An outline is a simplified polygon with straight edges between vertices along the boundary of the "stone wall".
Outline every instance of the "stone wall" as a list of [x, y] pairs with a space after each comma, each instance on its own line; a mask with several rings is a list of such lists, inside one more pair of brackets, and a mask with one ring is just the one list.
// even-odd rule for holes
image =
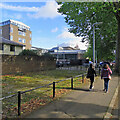
[[18, 56], [6, 55], [2, 55], [2, 73], [3, 75], [7, 74], [11, 74], [22, 73], [35, 72], [43, 70], [55, 69], [56, 67], [55, 60], [50, 59], [48, 58], [37, 56]]

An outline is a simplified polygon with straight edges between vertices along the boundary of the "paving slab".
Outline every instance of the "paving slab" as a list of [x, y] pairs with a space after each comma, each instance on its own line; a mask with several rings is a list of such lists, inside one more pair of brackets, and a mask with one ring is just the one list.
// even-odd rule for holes
[[58, 100], [56, 100], [45, 106], [33, 112], [24, 118], [99, 118], [103, 119], [104, 116], [108, 109], [110, 103], [115, 93], [116, 89], [118, 85], [118, 76], [112, 76], [112, 80], [110, 80], [109, 85], [109, 92], [107, 93], [106, 94], [103, 90], [103, 79], [102, 81], [99, 77], [96, 81], [95, 79], [94, 87], [95, 88], [91, 91], [88, 90], [89, 86], [88, 85], [83, 87], [84, 88], [74, 88], [74, 90], [61, 98]]

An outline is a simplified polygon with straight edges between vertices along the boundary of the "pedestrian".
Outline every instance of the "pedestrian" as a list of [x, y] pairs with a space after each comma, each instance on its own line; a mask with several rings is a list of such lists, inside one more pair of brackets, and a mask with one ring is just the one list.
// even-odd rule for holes
[[111, 77], [112, 72], [108, 64], [104, 64], [102, 69], [101, 72], [101, 79], [104, 79], [104, 87], [103, 92], [104, 90], [107, 94], [108, 90], [108, 87], [109, 81], [111, 78]]
[[92, 90], [94, 86], [93, 85], [94, 80], [94, 76], [98, 76], [96, 74], [95, 68], [94, 70], [93, 64], [90, 64], [90, 65], [87, 72], [87, 78], [90, 78], [90, 85], [89, 90], [91, 91]]

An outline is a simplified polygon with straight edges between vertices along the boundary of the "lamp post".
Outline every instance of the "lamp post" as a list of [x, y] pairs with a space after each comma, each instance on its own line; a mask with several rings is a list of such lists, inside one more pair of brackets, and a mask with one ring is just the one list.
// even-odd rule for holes
[[93, 64], [95, 67], [95, 25], [102, 24], [102, 22], [96, 22], [98, 23], [94, 23], [93, 26]]

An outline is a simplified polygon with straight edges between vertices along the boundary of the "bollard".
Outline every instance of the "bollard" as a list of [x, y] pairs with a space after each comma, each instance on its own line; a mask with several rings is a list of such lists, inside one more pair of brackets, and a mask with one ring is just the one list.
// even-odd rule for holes
[[18, 91], [18, 116], [22, 115], [21, 114], [21, 91]]
[[55, 82], [53, 82], [53, 99], [55, 96]]
[[71, 78], [71, 89], [73, 89], [73, 78]]
[[82, 83], [84, 83], [84, 73], [82, 76]]

